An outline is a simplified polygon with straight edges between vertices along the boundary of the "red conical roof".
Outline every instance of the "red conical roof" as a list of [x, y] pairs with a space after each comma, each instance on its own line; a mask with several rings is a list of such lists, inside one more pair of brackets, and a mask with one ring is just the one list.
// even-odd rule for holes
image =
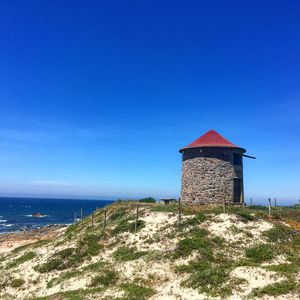
[[194, 141], [190, 144], [180, 150], [180, 152], [185, 149], [193, 148], [206, 147], [217, 147], [236, 148], [241, 149], [245, 152], [246, 150], [240, 147], [235, 145], [226, 139], [221, 135], [217, 132], [213, 130], [209, 130], [209, 131]]

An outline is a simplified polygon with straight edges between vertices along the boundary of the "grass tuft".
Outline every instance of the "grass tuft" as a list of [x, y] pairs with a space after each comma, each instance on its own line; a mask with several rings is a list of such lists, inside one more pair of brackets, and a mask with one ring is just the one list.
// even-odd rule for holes
[[45, 273], [50, 272], [56, 270], [63, 270], [68, 268], [75, 267], [79, 265], [86, 259], [96, 255], [100, 252], [101, 247], [98, 241], [101, 237], [94, 235], [87, 235], [77, 243], [77, 248], [67, 248], [60, 251], [56, 253], [45, 263], [39, 266], [36, 266], [35, 269], [41, 273]]
[[92, 278], [90, 285], [92, 287], [104, 286], [105, 287], [115, 284], [117, 284], [116, 283], [118, 279], [118, 275], [116, 271], [112, 270], [108, 270], [104, 272], [103, 273]]
[[[125, 220], [121, 220], [118, 224], [113, 230], [112, 233], [115, 234], [119, 234], [125, 232], [134, 232], [135, 230], [135, 223], [134, 221], [130, 221], [127, 219], [123, 219]], [[141, 220], [138, 220], [137, 223], [137, 231], [145, 227], [145, 221]]]
[[118, 261], [128, 261], [138, 259], [148, 253], [144, 251], [136, 251], [136, 249], [134, 248], [130, 248], [123, 246], [125, 247], [121, 247], [118, 249], [113, 253], [113, 257]]
[[154, 290], [148, 287], [144, 286], [140, 284], [132, 283], [123, 283], [125, 284], [121, 284], [121, 287], [124, 291], [125, 292], [124, 299], [137, 300], [145, 300], [149, 298], [153, 295], [155, 294]]
[[36, 257], [36, 253], [31, 251], [29, 252], [28, 252], [18, 258], [14, 260], [10, 263], [7, 265], [7, 269], [14, 268], [25, 262], [30, 260]]
[[13, 279], [10, 284], [11, 287], [14, 288], [18, 288], [22, 286], [25, 282], [23, 279], [19, 278], [15, 279]]
[[288, 241], [291, 237], [293, 235], [293, 231], [285, 226], [280, 224], [276, 224], [273, 228], [267, 231], [265, 231], [263, 235], [266, 237], [267, 237], [268, 241], [273, 243], [283, 241]]
[[274, 257], [274, 252], [270, 245], [262, 244], [260, 245], [259, 245], [246, 249], [245, 252], [246, 257], [253, 261], [257, 263], [265, 261], [270, 260]]
[[290, 292], [291, 292], [297, 288], [297, 284], [293, 281], [287, 280], [283, 281], [268, 285], [262, 288], [257, 288], [253, 290], [251, 296], [256, 297], [260, 297], [266, 295], [273, 296], [277, 296], [289, 293]]
[[173, 258], [185, 257], [190, 255], [194, 250], [196, 250], [205, 256], [211, 256], [212, 254], [211, 246], [207, 238], [208, 234], [208, 230], [198, 228], [194, 228], [188, 233], [188, 237], [185, 238], [179, 241], [173, 255]]

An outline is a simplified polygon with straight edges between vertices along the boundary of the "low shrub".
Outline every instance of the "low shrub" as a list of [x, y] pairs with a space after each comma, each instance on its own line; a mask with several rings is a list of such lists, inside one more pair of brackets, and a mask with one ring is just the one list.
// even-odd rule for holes
[[29, 252], [28, 252], [18, 258], [14, 260], [10, 263], [7, 265], [7, 269], [13, 268], [18, 266], [23, 263], [32, 259], [36, 257], [36, 253], [31, 251]]
[[178, 242], [177, 246], [173, 255], [173, 258], [185, 257], [189, 255], [195, 250], [196, 250], [206, 257], [208, 256], [212, 256], [212, 251], [211, 246], [209, 240], [205, 237], [208, 235], [208, 231], [204, 229], [197, 228], [193, 228], [187, 235], [189, 236]]
[[286, 241], [290, 239], [293, 234], [292, 230], [280, 224], [276, 224], [273, 228], [269, 230], [264, 232], [263, 235], [267, 238], [269, 242], [273, 242], [274, 243], [280, 241]]
[[168, 205], [166, 205], [162, 203], [160, 203], [155, 206], [151, 207], [151, 210], [154, 212], [170, 212], [177, 213], [178, 211], [178, 204], [176, 203], [171, 203]]
[[19, 278], [17, 279], [13, 279], [10, 284], [11, 287], [13, 288], [17, 288], [22, 286], [25, 282], [23, 279]]
[[83, 272], [77, 270], [75, 271], [69, 271], [62, 273], [57, 277], [53, 278], [48, 282], [47, 283], [47, 288], [50, 288], [62, 282], [72, 278], [80, 276], [82, 273]]
[[62, 270], [76, 266], [83, 262], [86, 259], [99, 254], [101, 247], [98, 242], [101, 237], [94, 235], [87, 235], [77, 243], [77, 248], [67, 248], [60, 251], [54, 254], [49, 261], [39, 266], [36, 266], [34, 269], [42, 273], [50, 272], [54, 270]]
[[202, 222], [204, 222], [206, 220], [206, 216], [202, 213], [197, 213], [194, 218], [189, 218], [184, 221], [180, 224], [182, 227], [189, 226], [191, 226], [199, 224]]
[[113, 253], [113, 257], [118, 261], [128, 261], [137, 259], [147, 254], [147, 252], [141, 251], [136, 251], [136, 249], [134, 248], [130, 248], [123, 246], [125, 247], [121, 247], [118, 249]]
[[118, 208], [117, 210], [112, 213], [109, 217], [110, 220], [113, 221], [118, 220], [124, 217], [126, 213], [126, 210], [123, 208]]
[[118, 279], [118, 275], [116, 271], [112, 270], [108, 270], [104, 272], [103, 273], [92, 278], [90, 285], [91, 287], [104, 286], [106, 287], [113, 284], [117, 284], [116, 283]]
[[[118, 224], [113, 230], [112, 233], [115, 234], [119, 234], [125, 232], [134, 232], [135, 230], [135, 223], [134, 221], [130, 221], [127, 219], [123, 219], [125, 220], [121, 220]], [[138, 220], [137, 223], [137, 230], [139, 230], [145, 227], [145, 221], [141, 220]]]
[[239, 211], [235, 214], [238, 215], [240, 217], [241, 217], [242, 220], [247, 221], [254, 221], [256, 219], [255, 216], [254, 216], [251, 214], [245, 211]]
[[296, 274], [299, 272], [300, 265], [292, 264], [288, 263], [284, 263], [284, 264], [273, 265], [266, 267], [267, 270], [272, 271], [283, 274], [287, 276], [291, 275]]
[[293, 281], [288, 280], [284, 280], [276, 283], [270, 284], [262, 288], [257, 288], [252, 291], [251, 296], [256, 297], [260, 297], [266, 295], [273, 296], [277, 296], [289, 293], [290, 292], [291, 292], [297, 288], [297, 284]]
[[272, 259], [274, 256], [274, 252], [272, 248], [268, 245], [262, 244], [260, 245], [259, 245], [246, 249], [245, 252], [246, 257], [257, 263]]
[[145, 300], [149, 298], [156, 293], [155, 292], [152, 288], [147, 287], [140, 284], [132, 283], [125, 283], [120, 286], [124, 291], [125, 292], [124, 299], [137, 300]]
[[148, 198], [143, 198], [139, 200], [139, 202], [144, 203], [156, 203], [156, 200], [152, 197], [146, 197]]
[[98, 262], [85, 266], [83, 269], [83, 271], [89, 271], [98, 272], [102, 272], [103, 270], [103, 268], [107, 268], [108, 267], [108, 263], [101, 261], [96, 261]]
[[231, 289], [222, 287], [223, 285], [230, 277], [230, 273], [231, 269], [229, 265], [225, 264], [218, 264], [207, 261], [200, 260], [190, 261], [187, 265], [178, 266], [175, 271], [190, 273], [189, 278], [182, 282], [183, 287], [189, 287], [194, 289], [198, 288], [201, 293], [206, 293], [212, 296], [226, 295], [231, 293]]
[[99, 243], [101, 236], [93, 234], [89, 235], [84, 236], [84, 238], [79, 241], [77, 245], [77, 251], [76, 251], [78, 256], [80, 255], [84, 257], [85, 256], [91, 257], [92, 256], [98, 255], [101, 249], [101, 245]]

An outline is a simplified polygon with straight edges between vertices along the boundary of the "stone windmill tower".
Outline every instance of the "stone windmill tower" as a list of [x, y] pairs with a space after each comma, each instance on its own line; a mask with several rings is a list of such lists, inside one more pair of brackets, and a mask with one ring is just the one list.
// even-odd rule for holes
[[182, 172], [181, 199], [182, 203], [187, 204], [194, 205], [216, 203], [226, 203], [243, 204], [244, 200], [243, 175], [243, 156], [254, 158], [243, 154], [247, 151], [246, 150], [230, 142], [214, 130], [210, 130], [202, 136], [187, 146], [179, 150], [182, 155]]

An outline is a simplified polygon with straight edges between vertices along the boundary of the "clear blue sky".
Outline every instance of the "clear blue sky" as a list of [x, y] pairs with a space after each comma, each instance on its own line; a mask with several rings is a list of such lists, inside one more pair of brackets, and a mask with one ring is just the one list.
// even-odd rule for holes
[[180, 196], [181, 157], [178, 150], [210, 129], [215, 129], [231, 141], [247, 149], [247, 154], [257, 156], [257, 160], [245, 160], [245, 192], [247, 198], [262, 199], [273, 196], [281, 200], [296, 201], [300, 196], [300, 4], [295, 0], [269, 1], [92, 1], [14, 1], [0, 1], [0, 195], [94, 197], [100, 198], [154, 196]]

